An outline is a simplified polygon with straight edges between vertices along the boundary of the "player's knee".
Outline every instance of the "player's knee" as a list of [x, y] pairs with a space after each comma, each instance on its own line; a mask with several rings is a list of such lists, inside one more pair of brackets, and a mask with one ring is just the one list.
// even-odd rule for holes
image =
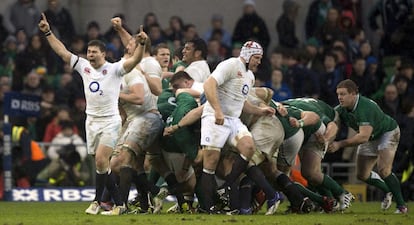
[[386, 177], [388, 177], [391, 173], [391, 168], [385, 167], [378, 167], [378, 172], [379, 176], [383, 179]]
[[361, 172], [357, 172], [357, 176], [356, 174], [358, 180], [365, 181], [370, 177], [370, 173]]

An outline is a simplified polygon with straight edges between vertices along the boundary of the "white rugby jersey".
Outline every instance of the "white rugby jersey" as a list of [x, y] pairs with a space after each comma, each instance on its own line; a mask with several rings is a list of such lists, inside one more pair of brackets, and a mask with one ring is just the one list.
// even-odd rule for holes
[[[244, 103], [248, 96], [250, 90], [253, 86], [255, 79], [254, 75], [250, 70], [246, 70], [246, 65], [242, 62], [240, 58], [233, 57], [222, 62], [216, 68], [211, 75], [216, 80], [218, 85], [217, 89], [218, 95], [217, 93], [218, 98], [223, 114], [228, 117], [239, 117], [243, 109]], [[205, 104], [203, 111], [203, 115], [214, 115], [214, 110], [211, 106], [208, 101]]]
[[130, 93], [129, 88], [136, 84], [143, 84], [144, 88], [144, 101], [142, 105], [139, 105], [121, 101], [121, 105], [125, 111], [127, 115], [127, 120], [130, 120], [136, 116], [154, 109], [157, 109], [156, 101], [156, 97], [152, 94], [147, 81], [145, 77], [138, 69], [134, 68], [132, 71], [122, 77], [121, 92], [124, 93]]
[[72, 54], [70, 64], [81, 76], [83, 81], [86, 101], [86, 114], [89, 116], [94, 116], [98, 117], [119, 115], [118, 105], [118, 101], [121, 82], [121, 76], [126, 73], [123, 67], [123, 63], [120, 61], [113, 63], [105, 62], [99, 69], [94, 69], [87, 59]]
[[153, 77], [159, 77], [161, 80], [162, 70], [162, 69], [158, 61], [153, 57], [144, 57], [140, 62], [139, 64], [138, 64], [142, 71], [146, 73], [148, 76]]
[[195, 81], [202, 83], [204, 83], [210, 75], [210, 70], [208, 65], [206, 61], [204, 60], [198, 60], [200, 61], [195, 61], [191, 63], [188, 67], [183, 70], [188, 73], [190, 77], [192, 77], [194, 80]]

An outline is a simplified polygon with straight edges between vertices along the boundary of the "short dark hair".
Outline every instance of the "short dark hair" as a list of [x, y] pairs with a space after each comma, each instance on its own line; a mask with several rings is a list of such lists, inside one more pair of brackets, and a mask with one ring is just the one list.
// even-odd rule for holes
[[188, 43], [192, 43], [194, 48], [194, 51], [201, 51], [201, 55], [204, 60], [207, 58], [207, 45], [205, 41], [203, 39], [199, 38], [195, 38], [186, 42]]
[[101, 52], [106, 52], [106, 46], [104, 42], [100, 40], [93, 40], [89, 41], [87, 45], [88, 47], [91, 46], [95, 46], [99, 48]]
[[164, 43], [159, 43], [158, 46], [157, 44], [153, 50], [152, 54], [155, 55], [158, 53], [159, 49], [169, 49], [169, 48], [168, 44], [163, 42]]
[[171, 77], [170, 82], [171, 84], [177, 81], [178, 80], [182, 79], [193, 80], [193, 79], [187, 72], [183, 71], [179, 71], [177, 72]]
[[353, 93], [353, 92], [357, 94], [359, 93], [359, 92], [357, 84], [353, 81], [349, 79], [347, 79], [342, 81], [337, 85], [337, 89], [340, 88], [346, 88], [349, 93]]

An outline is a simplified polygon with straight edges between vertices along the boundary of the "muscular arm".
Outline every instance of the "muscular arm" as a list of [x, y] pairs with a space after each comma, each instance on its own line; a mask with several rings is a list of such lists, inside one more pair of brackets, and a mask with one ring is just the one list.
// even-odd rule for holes
[[118, 17], [114, 17], [116, 18], [111, 19], [112, 26], [113, 26], [116, 31], [117, 31], [119, 36], [121, 39], [123, 45], [126, 46], [127, 46], [129, 42], [132, 37], [122, 26], [122, 19]]
[[259, 107], [254, 105], [248, 101], [245, 101], [243, 108], [243, 112], [249, 114], [261, 116], [266, 115], [274, 115], [275, 111], [274, 109], [268, 106]]
[[48, 34], [46, 38], [49, 44], [56, 54], [62, 58], [62, 60], [66, 63], [70, 63], [70, 59], [72, 54], [71, 52], [67, 50], [63, 43], [52, 33], [51, 34], [51, 29], [45, 15], [42, 12], [42, 18], [38, 25], [39, 28], [43, 33]]
[[324, 139], [329, 142], [335, 141], [334, 140], [335, 138], [339, 128], [338, 127], [336, 123], [334, 122], [329, 122], [327, 125], [327, 127], [324, 135]]
[[207, 100], [214, 110], [217, 111], [222, 112], [220, 104], [218, 99], [217, 92], [217, 86], [218, 86], [217, 82], [214, 78], [210, 76], [205, 82], [203, 86], [205, 95]]
[[158, 77], [154, 77], [148, 76], [148, 75], [144, 73], [145, 77], [147, 81], [152, 94], [159, 96], [162, 92], [162, 86], [161, 79]]
[[142, 84], [135, 84], [130, 87], [129, 88], [129, 93], [122, 93], [121, 91], [119, 98], [124, 101], [132, 104], [141, 105], [144, 103], [144, 85]]
[[163, 135], [166, 136], [171, 135], [181, 127], [188, 126], [194, 123], [201, 118], [202, 112], [203, 112], [203, 108], [204, 106], [202, 105], [188, 112], [176, 125], [168, 127], [165, 128], [164, 131]]
[[136, 37], [136, 45], [137, 45], [131, 58], [126, 59], [123, 65], [124, 68], [127, 73], [131, 71], [142, 59], [144, 54], [145, 48], [145, 46], [147, 43], [146, 39], [148, 38], [146, 33], [144, 32], [143, 31], [143, 27], [141, 24], [140, 28], [140, 32]]
[[175, 95], [177, 96], [181, 93], [187, 93], [191, 95], [192, 97], [196, 98], [200, 98], [201, 93], [198, 91], [194, 90], [190, 88], [181, 88], [177, 89], [177, 90]]
[[366, 125], [362, 126], [359, 126], [359, 132], [354, 136], [347, 139], [342, 140], [337, 142], [339, 144], [339, 148], [358, 145], [363, 143], [368, 142], [373, 130], [372, 126]]
[[289, 119], [291, 126], [296, 127], [300, 127], [317, 124], [320, 119], [319, 115], [311, 111], [302, 111], [301, 114], [301, 119], [299, 120], [303, 121], [303, 125], [300, 125], [300, 121], [293, 117], [290, 117]]

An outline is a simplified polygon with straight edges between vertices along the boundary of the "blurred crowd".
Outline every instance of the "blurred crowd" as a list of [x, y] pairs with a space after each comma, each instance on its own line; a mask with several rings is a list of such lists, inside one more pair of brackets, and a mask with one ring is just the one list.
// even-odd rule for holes
[[[275, 16], [275, 24], [266, 24], [256, 7], [255, 0], [245, 0], [243, 10], [232, 32], [224, 28], [224, 16], [219, 14], [205, 15], [207, 20], [211, 20], [211, 27], [205, 31], [197, 30], [197, 25], [182, 19], [178, 12], [170, 18], [168, 27], [161, 27], [156, 14], [149, 12], [144, 16], [142, 23], [152, 42], [153, 47], [165, 42], [173, 54], [187, 41], [199, 37], [203, 38], [208, 46], [207, 60], [211, 72], [219, 62], [232, 56], [238, 56], [241, 44], [250, 39], [256, 40], [264, 47], [266, 54], [258, 71], [254, 71], [256, 76], [256, 86], [265, 86], [274, 89], [273, 100], [280, 101], [291, 98], [308, 96], [320, 99], [333, 106], [337, 105], [336, 86], [340, 81], [349, 78], [357, 83], [360, 93], [376, 101], [384, 111], [398, 121], [402, 132], [400, 144], [395, 162], [395, 172], [403, 173], [413, 160], [414, 110], [414, 41], [411, 37], [414, 31], [414, 12], [411, 0], [378, 0], [368, 11], [368, 16], [362, 16], [361, 0], [313, 0], [309, 7], [304, 8], [301, 1], [283, 0], [283, 13]], [[123, 55], [124, 48], [119, 37], [114, 29], [106, 24], [104, 29], [95, 21], [90, 21], [87, 25], [86, 33], [77, 33], [72, 19], [71, 12], [60, 4], [59, 0], [49, 0], [46, 10], [37, 8], [33, 0], [17, 0], [0, 18], [0, 104], [3, 104], [4, 92], [13, 91], [41, 96], [41, 116], [37, 118], [12, 118], [13, 125], [25, 127], [33, 140], [40, 142], [52, 142], [62, 131], [62, 124], [68, 127], [69, 120], [74, 133], [84, 140], [85, 100], [82, 81], [79, 76], [50, 49], [43, 34], [39, 33], [37, 24], [43, 11], [51, 24], [53, 32], [73, 54], [86, 55], [86, 45], [90, 40], [97, 39], [104, 41], [107, 46], [108, 61], [118, 61]], [[303, 32], [307, 38], [301, 42], [296, 27], [300, 26], [297, 21], [298, 13], [306, 10], [306, 21]], [[382, 39], [377, 50], [364, 35], [369, 30], [373, 31]], [[276, 48], [269, 49], [271, 40], [268, 29], [277, 30], [278, 43]], [[129, 27], [124, 14], [118, 13], [114, 15], [123, 19], [123, 25], [131, 34], [137, 31]], [[345, 157], [338, 160], [353, 160]], [[3, 119], [3, 105], [0, 113]], [[342, 135], [347, 135], [345, 130]], [[368, 18], [368, 22], [362, 20]]]

